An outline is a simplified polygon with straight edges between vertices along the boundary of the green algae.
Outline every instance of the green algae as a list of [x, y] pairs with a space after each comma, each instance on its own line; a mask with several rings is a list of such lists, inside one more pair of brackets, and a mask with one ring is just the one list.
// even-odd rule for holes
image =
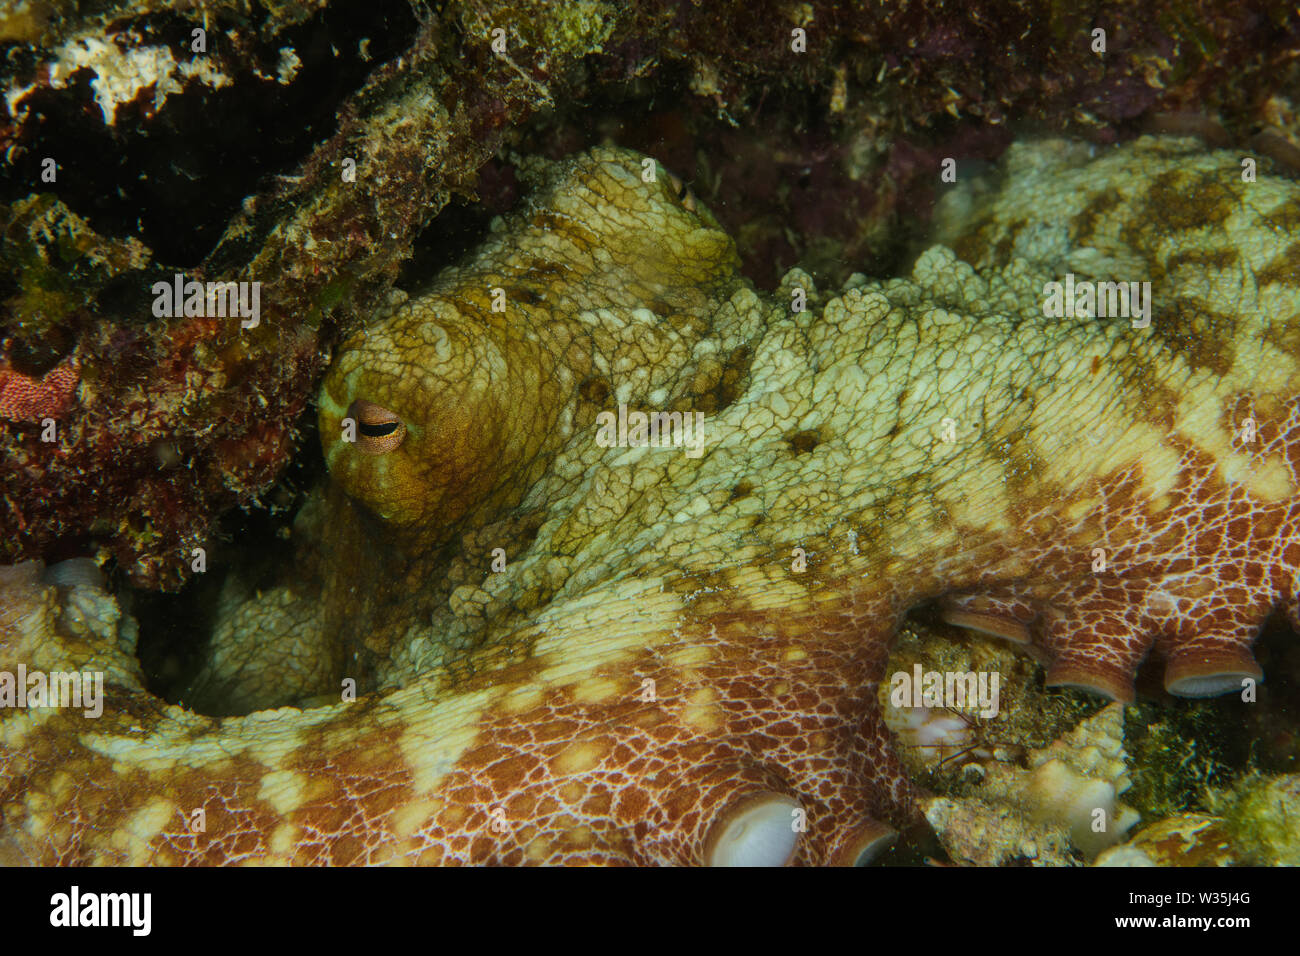
[[1179, 702], [1170, 709], [1146, 703], [1127, 709], [1125, 727], [1126, 747], [1130, 753], [1132, 786], [1125, 798], [1148, 821], [1189, 809], [1204, 809], [1204, 793], [1208, 787], [1225, 784], [1232, 776], [1231, 745], [1223, 717], [1213, 703]]
[[1246, 863], [1257, 865], [1300, 866], [1300, 774], [1285, 774], [1271, 775], [1252, 773], [1241, 778], [1228, 790], [1217, 792], [1210, 797], [1211, 804], [1223, 816], [1226, 828]]

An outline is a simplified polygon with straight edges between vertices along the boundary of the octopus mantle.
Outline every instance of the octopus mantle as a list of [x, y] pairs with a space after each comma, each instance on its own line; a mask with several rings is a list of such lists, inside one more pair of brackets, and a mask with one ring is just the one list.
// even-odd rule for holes
[[[918, 816], [915, 791], [896, 760], [876, 700], [893, 631], [909, 607], [935, 600], [950, 620], [1007, 637], [1043, 659], [1048, 684], [1084, 687], [1127, 703], [1144, 660], [1176, 695], [1218, 695], [1263, 677], [1250, 649], [1264, 619], [1280, 605], [1297, 621], [1300, 503], [1300, 188], [1278, 177], [1243, 182], [1240, 157], [1177, 140], [1145, 140], [1100, 154], [1057, 141], [1013, 148], [993, 190], [950, 195], [935, 239], [906, 279], [853, 281], [829, 297], [796, 271], [769, 297], [739, 277], [733, 243], [672, 175], [630, 152], [603, 148], [542, 170], [533, 197], [466, 262], [376, 320], [342, 348], [320, 392], [320, 424], [332, 482], [298, 517], [299, 560], [277, 588], [245, 596], [229, 585], [206, 669], [188, 697], [223, 719], [168, 705], [144, 691], [133, 655], [134, 626], [93, 582], [24, 564], [0, 575], [0, 668], [104, 670], [105, 711], [9, 709], [0, 712], [0, 856], [40, 863], [701, 863], [862, 862]], [[623, 405], [632, 411], [704, 413], [706, 442], [699, 458], [680, 447], [601, 447], [596, 416]], [[1123, 317], [1044, 317], [1045, 282], [1151, 282], [1150, 326]], [[339, 701], [340, 680], [363, 692]]]

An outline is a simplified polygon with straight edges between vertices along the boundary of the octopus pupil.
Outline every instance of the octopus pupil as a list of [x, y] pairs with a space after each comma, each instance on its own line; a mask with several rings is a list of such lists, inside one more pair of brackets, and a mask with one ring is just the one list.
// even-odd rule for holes
[[397, 430], [399, 422], [394, 421], [378, 423], [360, 423], [359, 428], [362, 434], [367, 437], [377, 438], [388, 436]]

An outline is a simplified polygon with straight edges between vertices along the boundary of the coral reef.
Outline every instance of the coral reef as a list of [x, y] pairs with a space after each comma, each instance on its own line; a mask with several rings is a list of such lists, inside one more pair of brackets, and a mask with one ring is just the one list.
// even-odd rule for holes
[[[1043, 658], [1046, 682], [1128, 699], [1144, 658], [1183, 696], [1228, 691], [1260, 676], [1250, 644], [1275, 607], [1296, 613], [1300, 550], [1300, 387], [1295, 184], [1267, 173], [1244, 182], [1238, 156], [1181, 140], [1147, 139], [1099, 154], [1054, 140], [1014, 148], [991, 195], [968, 197], [964, 224], [945, 216], [945, 245], [924, 252], [906, 279], [853, 279], [833, 296], [792, 271], [774, 295], [759, 294], [736, 270], [735, 247], [681, 182], [641, 155], [606, 147], [533, 171], [540, 186], [466, 261], [344, 342], [321, 389], [320, 436], [333, 479], [298, 522], [300, 565], [229, 616], [211, 661], [254, 661], [272, 606], [296, 674], [331, 674], [317, 690], [343, 701], [215, 719], [162, 703], [120, 664], [109, 707], [88, 735], [77, 714], [0, 712], [0, 817], [10, 851], [33, 862], [344, 862], [855, 863], [878, 854], [895, 829], [920, 821], [923, 798], [896, 759], [877, 699], [895, 629], [907, 609], [934, 600], [947, 617], [994, 632]], [[1028, 784], [1009, 764], [987, 770], [1090, 854], [1127, 825], [1118, 703], [1031, 759]], [[1044, 296], [1070, 271], [1097, 279], [1149, 276], [1158, 289], [1148, 326], [1127, 315], [1044, 317]], [[703, 454], [629, 433], [602, 443], [599, 417], [630, 410], [705, 417]], [[47, 667], [78, 664], [82, 652], [54, 620], [39, 635]], [[4, 608], [49, 601], [49, 588], [30, 576], [5, 586]], [[25, 658], [32, 638], [10, 624], [0, 631], [0, 668]], [[234, 675], [263, 709], [278, 704], [256, 667]], [[197, 808], [207, 815], [202, 834], [183, 824]]]
[[944, 793], [960, 791], [971, 778], [964, 772], [966, 765], [988, 761], [1022, 763], [1028, 751], [1044, 748], [1096, 710], [1095, 701], [1082, 695], [1056, 691], [1043, 686], [1038, 661], [1007, 642], [933, 621], [910, 620], [892, 645], [885, 675], [911, 674], [919, 664], [921, 672], [995, 674], [999, 676], [998, 713], [985, 717], [977, 700], [967, 700], [963, 706], [924, 707], [894, 706], [888, 682], [883, 682], [878, 696], [884, 722], [896, 735], [900, 759], [911, 777], [928, 789]]
[[1070, 865], [1076, 861], [1076, 852], [1089, 859], [1121, 839], [1139, 818], [1136, 811], [1117, 800], [1129, 787], [1127, 757], [1123, 748], [1123, 705], [1110, 704], [1049, 746], [1029, 752], [1026, 768], [1000, 761], [969, 765], [968, 772], [978, 780], [967, 797], [928, 797], [921, 802], [927, 819], [952, 859], [976, 865], [999, 865], [1024, 860], [1036, 865]]

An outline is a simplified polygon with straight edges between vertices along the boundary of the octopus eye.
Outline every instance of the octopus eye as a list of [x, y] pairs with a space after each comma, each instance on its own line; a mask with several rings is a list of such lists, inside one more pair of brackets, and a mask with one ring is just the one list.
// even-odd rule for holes
[[381, 406], [363, 399], [356, 399], [349, 408], [348, 415], [357, 422], [357, 447], [362, 452], [375, 455], [383, 454], [399, 446], [405, 437], [406, 427], [397, 414]]
[[696, 208], [696, 200], [694, 194], [683, 180], [670, 172], [667, 172], [668, 183], [679, 203], [689, 212], [694, 212]]

